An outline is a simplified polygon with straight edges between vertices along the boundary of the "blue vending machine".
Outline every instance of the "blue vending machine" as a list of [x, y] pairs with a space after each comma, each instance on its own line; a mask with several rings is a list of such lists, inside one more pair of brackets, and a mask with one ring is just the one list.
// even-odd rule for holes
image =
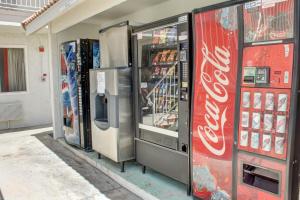
[[61, 44], [61, 84], [63, 108], [64, 132], [66, 143], [85, 149], [87, 151], [92, 151], [92, 139], [91, 134], [89, 92], [89, 69], [96, 69], [100, 68], [100, 57], [99, 42], [98, 40], [84, 39], [79, 39], [76, 41], [70, 41]]

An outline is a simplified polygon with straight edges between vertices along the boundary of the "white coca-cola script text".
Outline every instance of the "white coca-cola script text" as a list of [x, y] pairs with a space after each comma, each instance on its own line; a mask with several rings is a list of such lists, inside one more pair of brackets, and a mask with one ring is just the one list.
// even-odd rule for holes
[[202, 51], [203, 60], [200, 67], [200, 82], [206, 93], [205, 106], [205, 111], [204, 118], [205, 124], [198, 125], [198, 132], [200, 139], [205, 147], [212, 153], [218, 156], [222, 156], [225, 152], [226, 148], [224, 126], [227, 120], [226, 115], [227, 110], [228, 106], [227, 106], [221, 110], [219, 105], [227, 102], [229, 97], [228, 96], [228, 92], [226, 88], [230, 83], [228, 78], [226, 74], [230, 71], [230, 54], [229, 50], [224, 47], [220, 47], [216, 46], [213, 53], [209, 49], [204, 41]]

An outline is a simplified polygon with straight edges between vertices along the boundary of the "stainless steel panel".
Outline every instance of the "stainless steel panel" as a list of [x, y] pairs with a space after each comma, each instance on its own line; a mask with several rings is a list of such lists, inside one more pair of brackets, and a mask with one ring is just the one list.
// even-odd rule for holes
[[151, 168], [161, 173], [181, 182], [185, 184], [189, 184], [189, 167], [188, 158], [187, 154], [183, 153], [170, 149], [157, 145], [138, 139], [135, 139], [137, 155], [136, 156], [136, 160], [141, 164]]
[[161, 134], [156, 132], [154, 132], [147, 130], [140, 129], [140, 139], [142, 139], [159, 145], [176, 150], [178, 149], [178, 139], [177, 137], [173, 137], [166, 135]]
[[123, 66], [128, 66], [129, 61], [128, 52], [129, 48], [128, 39], [128, 26], [124, 26], [120, 27], [113, 27], [105, 31], [100, 33], [100, 47], [102, 67], [107, 68]]
[[[132, 102], [131, 79], [131, 68], [114, 68], [110, 69], [106, 69], [90, 70], [90, 101], [91, 113], [93, 145], [93, 149], [104, 156], [108, 157], [116, 162], [120, 162], [132, 159], [134, 158], [134, 149], [133, 140], [134, 132], [133, 127]], [[99, 127], [95, 121], [96, 111], [95, 99], [97, 94], [97, 72], [104, 72], [106, 85], [105, 92], [108, 101], [108, 127], [104, 128]]]

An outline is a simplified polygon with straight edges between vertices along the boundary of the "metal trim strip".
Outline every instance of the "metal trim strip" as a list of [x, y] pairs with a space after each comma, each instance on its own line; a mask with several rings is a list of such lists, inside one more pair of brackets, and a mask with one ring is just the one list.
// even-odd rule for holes
[[165, 129], [155, 127], [147, 125], [146, 125], [139, 123], [139, 128], [142, 129], [158, 133], [172, 137], [178, 138], [178, 132], [172, 131]]

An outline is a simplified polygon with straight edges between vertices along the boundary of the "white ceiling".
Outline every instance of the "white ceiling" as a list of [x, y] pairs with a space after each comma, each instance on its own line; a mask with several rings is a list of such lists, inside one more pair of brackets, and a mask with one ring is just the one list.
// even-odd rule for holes
[[83, 23], [87, 23], [100, 25], [102, 23], [106, 21], [114, 20], [138, 11], [147, 7], [149, 7], [157, 4], [162, 3], [169, 0], [128, 0], [110, 9], [96, 15], [84, 21], [83, 22]]

